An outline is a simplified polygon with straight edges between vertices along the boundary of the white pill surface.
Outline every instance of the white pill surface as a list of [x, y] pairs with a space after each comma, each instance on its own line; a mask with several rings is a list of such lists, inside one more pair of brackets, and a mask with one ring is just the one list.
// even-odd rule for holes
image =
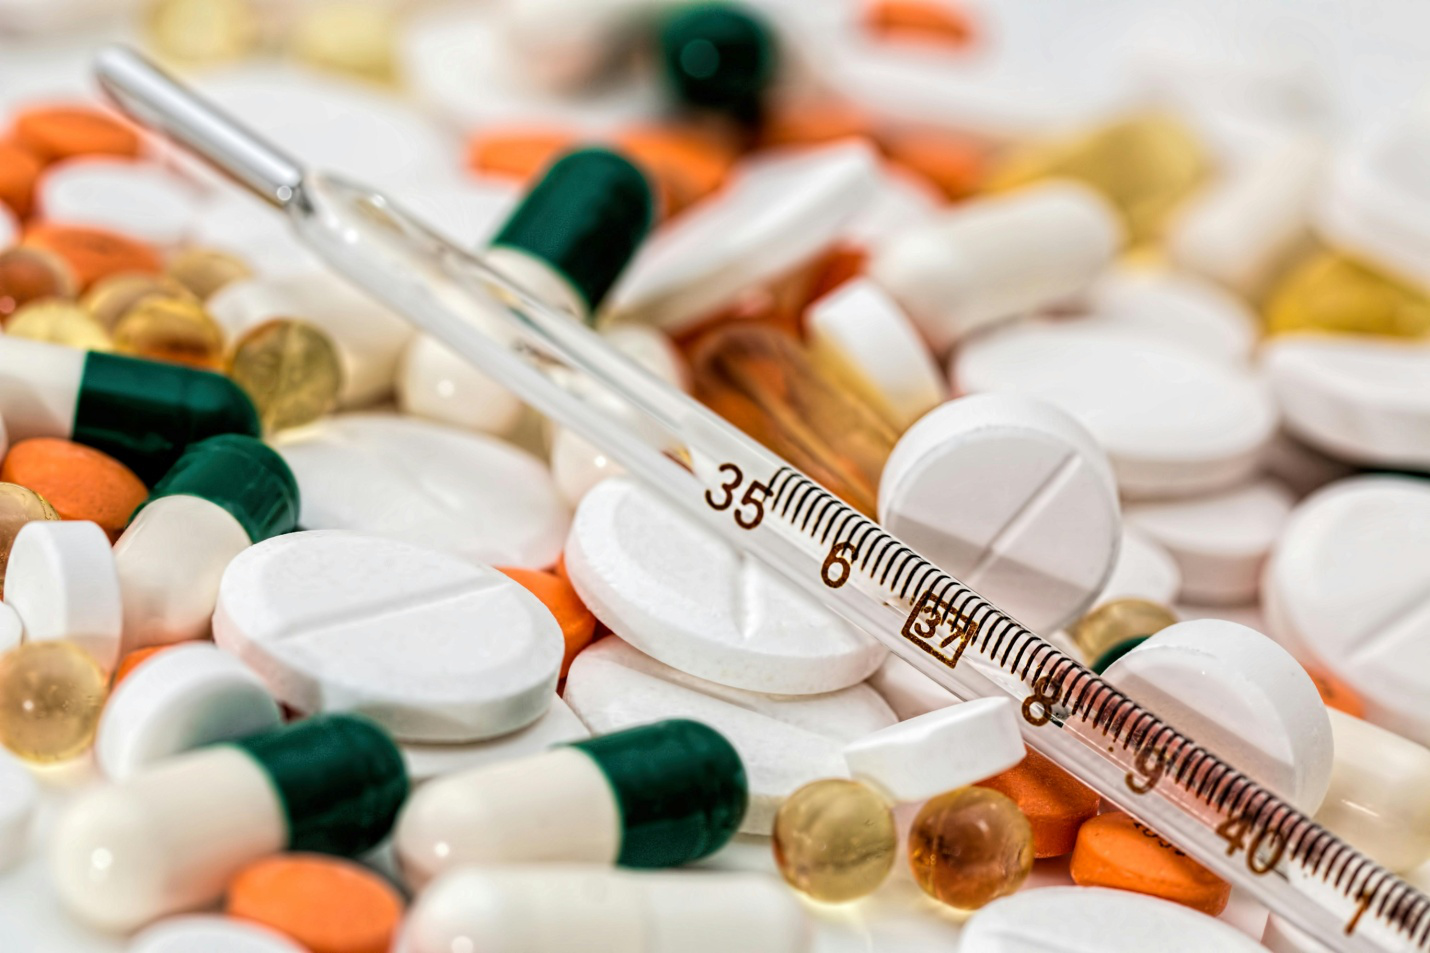
[[1430, 344], [1366, 338], [1368, 337], [1275, 337], [1264, 349], [1264, 367], [1290, 431], [1312, 445], [1342, 459], [1365, 465], [1422, 469], [1430, 467], [1430, 363]]
[[853, 685], [868, 677], [888, 653], [880, 643], [852, 628], [758, 560], [742, 551], [644, 486], [627, 478], [606, 479], [585, 495], [574, 518], [564, 554], [567, 573], [581, 599], [599, 619], [640, 650], [687, 674], [740, 689], [796, 695], [827, 692]]
[[5, 573], [5, 601], [21, 619], [27, 641], [64, 639], [84, 648], [106, 672], [117, 663], [122, 627], [122, 603], [118, 577], [109, 540], [103, 529], [91, 521], [33, 521], [24, 525], [16, 536]]
[[1307, 664], [1332, 673], [1363, 698], [1367, 720], [1424, 744], [1430, 744], [1430, 716], [1423, 702], [1430, 692], [1430, 488], [1422, 479], [1388, 476], [1365, 476], [1339, 481], [1311, 495], [1294, 510], [1268, 564], [1262, 588], [1263, 604], [1270, 633]]
[[271, 277], [280, 275], [322, 272], [326, 266], [292, 231], [283, 217], [274, 214], [266, 204], [246, 191], [221, 180], [215, 184], [215, 190], [202, 204], [193, 227], [194, 242], [203, 246], [228, 251], [243, 259], [258, 276]]
[[500, 736], [531, 724], [545, 712], [554, 690], [564, 644], [556, 619], [535, 596], [503, 574], [438, 551], [388, 539], [334, 531], [309, 531], [276, 537], [255, 545], [235, 559], [224, 574], [214, 619], [214, 640], [257, 672], [277, 699], [303, 713], [353, 711], [370, 716], [402, 741], [465, 742]]
[[981, 698], [958, 704], [903, 721], [846, 745], [843, 752], [851, 776], [876, 787], [897, 803], [911, 803], [926, 800], [940, 793], [982, 781], [1018, 764], [1027, 754], [1019, 729], [1016, 706], [1009, 698]]
[[95, 741], [95, 757], [101, 769], [112, 780], [124, 780], [158, 760], [208, 744], [248, 736], [278, 727], [282, 722], [281, 710], [260, 679], [233, 655], [207, 642], [176, 645], [139, 664], [116, 688], [104, 706]]
[[1290, 514], [1294, 501], [1290, 491], [1275, 481], [1261, 480], [1246, 486], [1183, 500], [1129, 504], [1124, 513], [1127, 523], [1161, 545], [1176, 562], [1182, 579], [1178, 600], [1197, 604], [1238, 605], [1255, 601], [1265, 563]]
[[1268, 389], [1248, 372], [1207, 359], [1186, 348], [1111, 329], [1080, 329], [1076, 322], [1029, 321], [974, 339], [958, 350], [953, 366], [953, 384], [964, 392], [1013, 392], [1052, 403], [1084, 424], [1108, 454], [1123, 495], [1134, 497], [1194, 495], [1241, 483], [1257, 470], [1260, 454], [1275, 432], [1277, 412]]
[[6, 751], [0, 750], [0, 872], [4, 872], [24, 857], [28, 848], [32, 822], [39, 803], [39, 788], [29, 769]]
[[7, 604], [0, 602], [0, 655], [20, 645], [24, 637], [23, 625], [19, 616], [14, 609]]
[[863, 278], [850, 281], [811, 304], [806, 312], [807, 334], [816, 355], [834, 367], [900, 431], [947, 398], [946, 384], [924, 341], [896, 303], [874, 283]]
[[1117, 599], [1136, 598], [1170, 606], [1181, 589], [1181, 574], [1177, 564], [1166, 550], [1139, 531], [1124, 525], [1118, 557], [1108, 582], [1092, 602], [1093, 608]]
[[517, 424], [523, 406], [519, 398], [440, 341], [428, 335], [418, 334], [405, 349], [398, 368], [396, 384], [397, 404], [404, 413], [445, 423], [461, 428], [499, 435], [507, 433]]
[[578, 655], [567, 677], [564, 698], [595, 736], [669, 718], [688, 718], [705, 723], [723, 734], [739, 752], [749, 780], [750, 803], [740, 831], [768, 835], [779, 806], [788, 795], [811, 780], [848, 775], [841, 749], [845, 744], [895, 723], [895, 715], [874, 690], [863, 684], [830, 693], [812, 696], [783, 696], [744, 691], [695, 678], [658, 662], [615, 637], [603, 638]]
[[1208, 358], [1241, 367], [1249, 361], [1259, 333], [1257, 319], [1239, 299], [1215, 285], [1187, 274], [1144, 268], [1115, 270], [1093, 288], [1088, 300], [1089, 316], [1078, 320], [1079, 327], [1107, 327], [1140, 334], [1168, 344], [1180, 344]]
[[1024, 890], [993, 902], [974, 914], [962, 931], [959, 953], [1144, 953], [1150, 949], [1165, 953], [1266, 953], [1260, 945], [1235, 928], [1181, 904], [1146, 895], [1108, 888], [1063, 886]]
[[1268, 918], [1268, 922], [1262, 937], [1262, 945], [1273, 953], [1332, 953], [1331, 949], [1273, 913]]
[[126, 159], [84, 158], [64, 162], [48, 170], [39, 183], [36, 198], [40, 212], [47, 220], [110, 230], [164, 247], [176, 246], [188, 237], [198, 209], [197, 195], [187, 183], [159, 165]]
[[878, 692], [901, 721], [909, 719], [959, 703], [959, 699], [949, 691], [891, 652], [866, 683]]
[[657, 232], [642, 248], [615, 289], [609, 310], [624, 320], [651, 323], [670, 331], [683, 329], [731, 301], [743, 291], [790, 270], [835, 241], [843, 227], [873, 194], [877, 180], [877, 160], [867, 144], [847, 142], [829, 146], [772, 153], [741, 165], [724, 188]]
[[1051, 632], [1079, 616], [1105, 584], [1115, 562], [1121, 531], [1116, 484], [1107, 458], [1084, 427], [1054, 406], [1012, 394], [981, 394], [945, 403], [920, 419], [899, 440], [884, 466], [879, 485], [878, 513], [881, 524], [915, 550], [1037, 632]]
[[447, 774], [506, 761], [537, 753], [560, 744], [590, 738], [590, 732], [562, 699], [558, 696], [552, 698], [548, 709], [536, 722], [515, 732], [485, 741], [462, 744], [427, 744], [405, 743], [400, 745], [410, 780], [417, 783]]
[[1102, 676], [1220, 757], [1310, 814], [1319, 807], [1328, 787], [1333, 757], [1331, 729], [1325, 706], [1311, 678], [1289, 653], [1255, 629], [1224, 620], [1202, 619], [1169, 625], [1111, 664]]
[[329, 417], [318, 425], [285, 434], [277, 447], [298, 480], [301, 501], [300, 526], [311, 529], [350, 529], [446, 550], [482, 564], [528, 568], [551, 567], [561, 552], [570, 517], [545, 466], [529, 454], [501, 440], [413, 418], [378, 413]]
[[185, 915], [160, 921], [135, 935], [127, 948], [126, 953], [242, 953], [302, 953], [303, 948], [275, 931], [256, 923], [218, 915]]

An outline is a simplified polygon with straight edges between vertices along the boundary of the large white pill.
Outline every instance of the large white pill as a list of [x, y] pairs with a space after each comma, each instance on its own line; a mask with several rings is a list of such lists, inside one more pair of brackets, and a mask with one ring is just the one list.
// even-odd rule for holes
[[1299, 438], [1339, 458], [1363, 465], [1424, 469], [1430, 466], [1430, 351], [1430, 345], [1372, 338], [1318, 337], [1278, 337], [1267, 344], [1264, 354], [1265, 370], [1289, 429]]
[[187, 238], [197, 213], [197, 197], [191, 186], [159, 165], [125, 159], [83, 158], [64, 162], [48, 170], [40, 182], [36, 197], [40, 212], [47, 220], [107, 229], [165, 247], [175, 246]]
[[1307, 664], [1334, 674], [1362, 697], [1368, 720], [1424, 744], [1430, 744], [1430, 715], [1424, 703], [1430, 692], [1430, 486], [1422, 479], [1388, 476], [1368, 476], [1339, 481], [1311, 495], [1295, 509], [1270, 559], [1262, 587], [1263, 605], [1271, 634]]
[[257, 923], [216, 915], [188, 915], [162, 920], [139, 933], [130, 942], [126, 953], [238, 953], [302, 953], [303, 949], [281, 934]]
[[1158, 543], [1175, 559], [1181, 576], [1179, 600], [1198, 604], [1239, 605], [1256, 600], [1264, 565], [1291, 512], [1294, 500], [1287, 488], [1272, 480], [1261, 480], [1242, 487], [1182, 500], [1130, 504], [1125, 511], [1126, 522]]
[[1202, 619], [1169, 625], [1113, 663], [1102, 676], [1220, 757], [1309, 813], [1320, 805], [1329, 784], [1333, 754], [1331, 729], [1325, 706], [1313, 682], [1292, 656], [1270, 639], [1250, 627], [1218, 619]]
[[968, 396], [942, 405], [920, 419], [897, 441], [880, 478], [878, 510], [881, 524], [928, 559], [1009, 612], [1033, 631], [1052, 632], [1081, 614], [1106, 582], [1115, 562], [1121, 531], [1116, 484], [1107, 458], [1084, 427], [1054, 406], [1009, 393]]
[[400, 740], [424, 742], [466, 742], [499, 736], [530, 724], [545, 712], [554, 690], [564, 644], [556, 619], [530, 592], [501, 573], [434, 550], [387, 539], [333, 531], [309, 531], [276, 537], [251, 547], [232, 562], [224, 574], [214, 619], [214, 640], [257, 672], [279, 700], [303, 713], [353, 711], [371, 716]]
[[902, 659], [890, 652], [878, 669], [868, 679], [867, 684], [875, 689], [895, 713], [901, 721], [909, 719], [956, 704], [960, 700], [946, 689]]
[[615, 289], [609, 310], [624, 320], [649, 322], [671, 331], [682, 330], [733, 300], [743, 291], [789, 271], [835, 241], [843, 227], [873, 194], [877, 180], [877, 159], [864, 143], [847, 142], [835, 145], [773, 153], [742, 165], [724, 188], [661, 229], [644, 245]]
[[158, 760], [208, 744], [252, 735], [275, 728], [282, 723], [281, 711], [261, 680], [234, 656], [207, 642], [173, 646], [135, 668], [117, 687], [105, 704], [95, 740], [95, 760], [111, 780], [123, 780]]
[[299, 482], [301, 502], [300, 525], [310, 529], [346, 529], [381, 535], [452, 552], [479, 563], [528, 568], [552, 566], [561, 552], [570, 517], [544, 464], [506, 442], [442, 425], [394, 415], [366, 414], [332, 416], [314, 427], [287, 433], [277, 447]]
[[851, 776], [875, 786], [899, 804], [926, 800], [942, 792], [976, 783], [1017, 765], [1027, 754], [1018, 726], [1017, 709], [1009, 698], [982, 698], [948, 707], [903, 721], [846, 745], [843, 751]]
[[863, 684], [816, 696], [783, 696], [744, 691], [692, 677], [660, 663], [615, 637], [606, 637], [578, 655], [567, 677], [564, 698], [593, 734], [600, 735], [669, 718], [688, 718], [710, 725], [727, 738], [739, 753], [749, 778], [750, 803], [740, 831], [768, 835], [780, 803], [802, 785], [821, 778], [847, 776], [842, 746], [896, 722], [894, 714], [874, 690]]
[[1106, 888], [1064, 886], [1025, 890], [995, 901], [973, 915], [961, 934], [959, 953], [1144, 953], [1152, 949], [1162, 953], [1266, 953], [1260, 945], [1235, 928], [1181, 904], [1133, 892]]
[[15, 538], [5, 573], [5, 601], [22, 620], [27, 641], [64, 639], [84, 648], [106, 672], [117, 663], [122, 629], [122, 601], [115, 562], [108, 537], [97, 524], [87, 521], [35, 521], [25, 524]]
[[0, 872], [5, 871], [24, 857], [28, 846], [32, 822], [39, 802], [39, 788], [28, 768], [7, 752], [0, 750]]
[[850, 626], [769, 569], [644, 486], [625, 477], [605, 480], [585, 495], [574, 518], [564, 555], [567, 574], [581, 599], [599, 619], [640, 650], [687, 674], [737, 688], [794, 695], [828, 692], [855, 684], [868, 677], [888, 653], [882, 645]]
[[1196, 495], [1240, 483], [1256, 471], [1261, 453], [1275, 432], [1277, 413], [1268, 389], [1249, 373], [1203, 357], [1186, 348], [1111, 329], [1079, 328], [1077, 322], [1029, 321], [977, 338], [959, 349], [953, 364], [953, 384], [964, 392], [1013, 392], [1052, 403], [1083, 423], [1109, 455], [1123, 495], [1136, 497]]
[[1091, 603], [1095, 607], [1117, 599], [1135, 598], [1170, 606], [1181, 589], [1181, 573], [1171, 555], [1161, 546], [1137, 530], [1124, 525], [1118, 557], [1108, 582]]
[[1108, 327], [1141, 334], [1168, 344], [1180, 344], [1208, 358], [1239, 366], [1249, 362], [1260, 331], [1255, 317], [1240, 300], [1217, 286], [1187, 274], [1145, 268], [1116, 270], [1091, 290], [1088, 316], [1077, 321], [1080, 328]]

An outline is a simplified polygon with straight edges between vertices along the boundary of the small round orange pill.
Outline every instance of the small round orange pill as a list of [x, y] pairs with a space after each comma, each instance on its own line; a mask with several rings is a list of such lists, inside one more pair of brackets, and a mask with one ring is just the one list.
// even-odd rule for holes
[[468, 165], [475, 171], [523, 182], [533, 180], [564, 151], [575, 144], [575, 138], [569, 133], [551, 130], [494, 130], [480, 133], [470, 139], [468, 147]]
[[1018, 765], [992, 778], [979, 782], [979, 786], [999, 791], [1012, 799], [1028, 818], [1033, 830], [1034, 852], [1037, 859], [1066, 855], [1074, 849], [1078, 830], [1082, 824], [1096, 815], [1100, 804], [1100, 796], [1048, 759], [1029, 748], [1026, 756]]
[[533, 593], [554, 615], [561, 627], [565, 644], [565, 648], [559, 676], [564, 679], [575, 656], [593, 640], [596, 624], [595, 617], [580, 599], [571, 583], [565, 578], [554, 573], [527, 569], [499, 567], [501, 571]]
[[132, 157], [139, 155], [142, 141], [136, 131], [116, 118], [99, 110], [79, 105], [56, 105], [29, 109], [15, 118], [12, 135], [17, 143], [47, 163], [78, 156], [97, 155]]
[[953, 48], [965, 48], [975, 37], [974, 25], [965, 13], [949, 3], [932, 0], [874, 0], [865, 6], [864, 25], [868, 31], [884, 39], [915, 40]]
[[0, 143], [0, 203], [7, 205], [19, 218], [28, 215], [31, 210], [34, 188], [43, 168], [39, 159], [29, 151], [12, 143]]
[[0, 482], [14, 483], [32, 490], [47, 499], [62, 519], [94, 521], [114, 540], [121, 534], [137, 507], [145, 501], [148, 492], [144, 484], [127, 466], [98, 450], [60, 438], [31, 438], [17, 443], [11, 447], [0, 469]]
[[107, 230], [51, 223], [41, 223], [32, 226], [25, 232], [23, 244], [48, 250], [64, 260], [71, 268], [82, 289], [105, 277], [124, 272], [159, 274], [163, 267], [161, 256], [147, 244]]
[[225, 911], [235, 918], [253, 921], [285, 934], [312, 953], [388, 953], [404, 909], [398, 892], [377, 874], [357, 864], [333, 857], [313, 854], [287, 854], [265, 858], [242, 869], [229, 885]]
[[1091, 819], [1080, 827], [1071, 860], [1070, 873], [1076, 884], [1121, 889], [1150, 895], [1180, 903], [1215, 917], [1226, 908], [1231, 886], [1154, 832], [1124, 813], [1115, 811]]
[[115, 669], [111, 679], [111, 692], [131, 673], [143, 663], [157, 654], [168, 649], [175, 647], [174, 645], [156, 645], [135, 650], [125, 655]]

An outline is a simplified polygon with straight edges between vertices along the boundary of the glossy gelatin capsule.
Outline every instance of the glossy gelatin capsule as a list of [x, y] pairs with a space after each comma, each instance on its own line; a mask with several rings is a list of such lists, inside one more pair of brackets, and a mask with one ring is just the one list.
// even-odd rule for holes
[[317, 716], [274, 731], [177, 756], [125, 781], [91, 790], [69, 805], [50, 836], [49, 857], [54, 886], [67, 907], [83, 921], [104, 930], [129, 931], [165, 914], [208, 905], [218, 899], [233, 876], [253, 860], [288, 849], [353, 856], [375, 847], [388, 833], [409, 787], [401, 753], [387, 734], [366, 719], [343, 715]]
[[927, 894], [951, 907], [968, 910], [976, 909], [1019, 888], [1031, 870], [1034, 853], [1032, 827], [1014, 802], [1002, 794], [979, 787], [966, 787], [942, 794], [926, 803], [918, 814], [909, 833], [908, 852], [914, 879]]
[[82, 443], [116, 457], [150, 485], [163, 476], [190, 443], [221, 433], [261, 434], [254, 406], [237, 386], [218, 374], [181, 366], [5, 337], [0, 340], [0, 401], [12, 442], [32, 437], [63, 437]]
[[728, 842], [742, 820], [749, 800], [746, 776], [740, 756], [722, 735], [701, 723], [677, 719], [641, 726], [558, 747], [538, 755], [459, 773], [431, 782], [416, 793], [399, 820], [396, 838], [397, 855], [409, 880], [418, 885], [447, 870], [469, 864], [557, 861], [611, 864], [647, 868], [676, 866], [707, 856]]
[[0, 743], [20, 757], [33, 762], [56, 762], [82, 754], [93, 740], [106, 695], [105, 675], [90, 655], [80, 647], [68, 641], [48, 640], [23, 644], [0, 657]]
[[859, 782], [843, 779], [824, 779], [805, 785], [784, 801], [776, 815], [773, 836], [775, 862], [785, 880], [795, 889], [817, 901], [833, 903], [849, 902], [874, 892], [888, 876], [898, 850], [898, 836], [890, 806], [877, 791]]

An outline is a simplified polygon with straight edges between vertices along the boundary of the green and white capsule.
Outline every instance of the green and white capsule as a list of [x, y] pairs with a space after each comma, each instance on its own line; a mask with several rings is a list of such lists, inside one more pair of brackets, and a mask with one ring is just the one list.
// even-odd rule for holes
[[144, 773], [82, 794], [59, 818], [49, 842], [51, 872], [59, 897], [78, 918], [102, 930], [129, 931], [164, 915], [205, 906], [219, 899], [234, 875], [251, 861], [285, 850], [356, 856], [376, 846], [388, 833], [410, 788], [400, 752], [388, 735], [368, 720], [348, 715], [317, 716], [271, 732], [165, 759]]
[[766, 92], [775, 77], [778, 66], [778, 48], [773, 29], [760, 16], [743, 5], [717, 2], [692, 5], [669, 14], [662, 27], [659, 39], [659, 54], [667, 82], [680, 100], [689, 107], [722, 113], [741, 122], [755, 122], [760, 117]]
[[209, 630], [222, 574], [230, 562], [249, 545], [294, 530], [299, 512], [299, 492], [296, 480], [282, 457], [257, 438], [238, 434], [223, 434], [192, 444], [153, 489], [113, 548], [123, 599], [123, 651], [204, 637]]
[[149, 485], [164, 475], [191, 443], [225, 432], [259, 436], [261, 424], [250, 400], [236, 384], [221, 375], [179, 365], [90, 351], [9, 337], [0, 338], [0, 408], [12, 443], [32, 437], [64, 437], [100, 450], [123, 462]]
[[550, 861], [614, 864], [638, 868], [676, 867], [708, 855], [730, 841], [744, 815], [749, 800], [743, 761], [730, 743], [712, 728], [691, 720], [668, 720], [561, 746], [537, 755], [450, 775], [430, 782], [415, 793], [398, 822], [395, 846], [405, 877], [415, 887], [452, 868], [466, 865]]

